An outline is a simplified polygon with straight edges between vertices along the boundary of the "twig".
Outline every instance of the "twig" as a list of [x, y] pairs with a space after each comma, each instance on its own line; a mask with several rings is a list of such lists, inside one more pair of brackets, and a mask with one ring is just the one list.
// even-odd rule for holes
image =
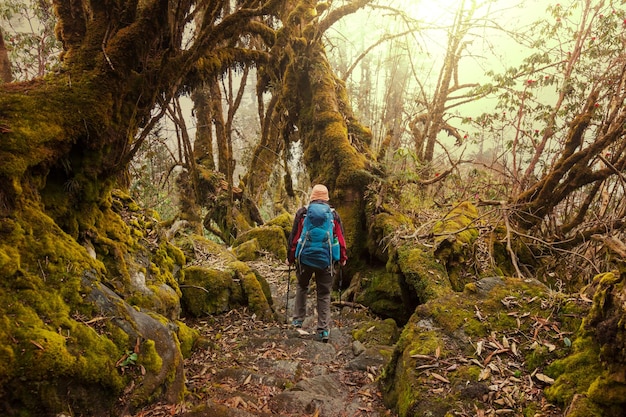
[[331, 303], [333, 306], [342, 307], [349, 307], [356, 308], [367, 309], [367, 307], [361, 304], [352, 302], [344, 301], [339, 302], [335, 301]]
[[210, 293], [206, 288], [198, 286], [192, 285], [179, 285], [179, 288], [193, 288], [201, 290], [207, 293], [207, 294], [211, 294]]
[[511, 243], [511, 228], [509, 220], [508, 209], [504, 214], [504, 219], [506, 227], [506, 240], [507, 242], [506, 247], [511, 257], [511, 260], [519, 278], [523, 278], [523, 275], [520, 270], [517, 261], [517, 257], [512, 248]]

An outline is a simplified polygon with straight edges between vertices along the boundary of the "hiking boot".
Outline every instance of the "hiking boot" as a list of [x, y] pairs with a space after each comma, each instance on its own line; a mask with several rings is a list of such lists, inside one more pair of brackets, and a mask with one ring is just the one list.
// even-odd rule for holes
[[303, 322], [303, 320], [294, 319], [292, 322], [292, 325], [296, 328], [302, 328]]
[[327, 330], [319, 330], [317, 333], [317, 340], [318, 340], [324, 343], [328, 343], [329, 339], [329, 331]]

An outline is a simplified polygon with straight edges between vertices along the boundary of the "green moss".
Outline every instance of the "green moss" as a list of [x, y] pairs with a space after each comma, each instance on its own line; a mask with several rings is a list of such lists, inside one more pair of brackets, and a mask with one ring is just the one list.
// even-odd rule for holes
[[264, 251], [266, 251], [272, 254], [278, 259], [285, 260], [287, 256], [287, 239], [285, 236], [283, 228], [275, 225], [254, 228], [238, 237], [233, 244], [235, 247], [242, 244], [242, 243], [253, 239], [257, 239], [259, 247]]
[[573, 348], [575, 353], [554, 362], [547, 368], [546, 373], [555, 379], [555, 383], [546, 389], [545, 393], [548, 399], [553, 402], [564, 405], [568, 405], [577, 393], [585, 393], [591, 385], [602, 373], [602, 368], [599, 358], [599, 350], [597, 346], [589, 336], [575, 339]]
[[401, 277], [398, 274], [390, 273], [384, 270], [371, 269], [363, 274], [360, 283], [361, 289], [357, 296], [356, 301], [370, 308], [372, 312], [381, 317], [390, 317], [401, 323], [406, 322], [411, 313], [404, 303], [399, 281]]
[[452, 287], [456, 291], [462, 291], [465, 284], [467, 283], [463, 277], [462, 272], [465, 262], [472, 258], [472, 244], [478, 236], [478, 229], [472, 225], [478, 217], [477, 209], [470, 202], [461, 202], [454, 207], [444, 218], [433, 226], [433, 233], [435, 236], [435, 256], [443, 262], [446, 266]]
[[398, 340], [400, 331], [396, 323], [393, 319], [386, 319], [382, 321], [377, 320], [363, 323], [351, 332], [354, 339], [359, 341], [366, 345], [380, 345], [391, 346]]
[[162, 359], [157, 352], [154, 340], [147, 340], [142, 343], [140, 353], [138, 357], [137, 364], [144, 366], [145, 369], [152, 372], [157, 373], [160, 371], [163, 364], [163, 360]]
[[199, 266], [190, 266], [185, 269], [185, 279], [184, 283], [180, 285], [182, 294], [181, 304], [186, 313], [197, 317], [209, 314], [214, 314], [229, 311], [231, 291], [233, 284], [231, 272], [212, 269]]
[[285, 235], [285, 238], [288, 239], [289, 234], [290, 234], [294, 218], [290, 213], [285, 212], [267, 222], [266, 221], [266, 226], [277, 226], [281, 227]]
[[416, 245], [406, 244], [397, 248], [397, 258], [391, 258], [387, 265], [387, 270], [400, 272], [404, 278], [404, 284], [411, 293], [414, 299], [420, 304], [447, 294], [451, 289], [447, 275], [443, 266], [435, 259], [430, 251], [425, 248]]
[[615, 406], [622, 407], [626, 401], [626, 383], [623, 378], [623, 372], [617, 373], [605, 370], [590, 384], [587, 394], [590, 400], [597, 404], [601, 404], [608, 407]]
[[189, 358], [196, 343], [200, 337], [200, 333], [197, 329], [187, 326], [184, 322], [177, 320], [175, 322], [177, 326], [177, 336], [179, 343], [181, 352], [184, 358]]
[[[579, 321], [573, 320], [567, 325], [559, 322], [559, 315], [577, 311], [575, 305], [569, 305], [569, 301], [560, 300], [538, 281], [509, 278], [490, 277], [468, 285], [463, 293], [451, 292], [418, 306], [403, 330], [382, 379], [384, 400], [388, 406], [395, 407], [400, 416], [420, 415], [426, 410], [439, 409], [442, 413], [449, 412], [450, 403], [460, 400], [453, 394], [459, 390], [453, 390], [436, 400], [426, 388], [430, 386], [429, 372], [416, 372], [419, 365], [428, 364], [430, 359], [437, 357], [444, 361], [449, 354], [475, 355], [475, 350], [469, 342], [494, 337], [499, 338], [512, 333], [534, 335], [537, 322], [547, 319], [559, 326], [560, 331], [568, 333], [573, 330], [568, 326]], [[518, 353], [527, 354], [524, 361], [529, 372], [535, 367], [543, 367], [552, 360], [567, 353], [567, 346], [551, 351], [542, 343], [532, 344], [532, 340], [526, 341], [522, 341], [517, 347]], [[476, 385], [477, 392], [487, 389], [478, 378], [482, 368], [469, 363], [446, 375], [452, 385], [465, 386], [468, 381]], [[551, 304], [560, 305], [560, 309], [545, 309], [549, 296]], [[566, 363], [563, 368], [577, 368], [577, 363]], [[524, 405], [525, 410], [532, 408], [532, 404]], [[528, 316], [520, 317], [520, 312], [526, 312]], [[574, 386], [571, 392], [578, 392]], [[616, 390], [615, 399], [620, 394]]]
[[247, 265], [241, 262], [233, 262], [230, 266], [235, 270], [240, 281], [241, 287], [245, 298], [251, 311], [256, 314], [259, 319], [264, 320], [273, 320], [273, 314], [270, 305], [262, 286], [253, 270], [250, 270]]
[[253, 269], [253, 273], [254, 273], [256, 278], [260, 285], [266, 300], [269, 305], [272, 306], [273, 304], [272, 291], [270, 286], [267, 280], [258, 271], [254, 270]]
[[261, 248], [259, 242], [257, 238], [252, 239], [244, 242], [233, 248], [235, 254], [238, 260], [243, 261], [252, 261], [258, 258]]
[[385, 212], [374, 215], [370, 222], [369, 231], [367, 235], [367, 245], [368, 251], [380, 261], [386, 263], [389, 259], [388, 252], [384, 246], [379, 243], [392, 236], [400, 230], [412, 227], [412, 223], [410, 219], [404, 215], [386, 206]]
[[4, 277], [10, 277], [14, 276], [20, 267], [20, 256], [18, 251], [16, 248], [5, 245], [0, 245], [0, 275]]

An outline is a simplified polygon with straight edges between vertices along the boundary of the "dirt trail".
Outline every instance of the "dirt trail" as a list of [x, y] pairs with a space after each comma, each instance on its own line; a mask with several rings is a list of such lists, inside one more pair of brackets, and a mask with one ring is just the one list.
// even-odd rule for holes
[[[311, 313], [300, 330], [284, 323], [287, 286], [287, 267], [265, 259], [251, 265], [268, 280], [273, 293], [274, 309], [283, 318], [281, 323], [267, 323], [259, 321], [245, 309], [233, 310], [226, 314], [186, 322], [190, 326], [199, 330], [205, 340], [185, 363], [188, 392], [183, 403], [176, 405], [156, 404], [138, 411], [133, 417], [180, 416], [190, 417], [303, 416], [331, 417], [394, 416], [383, 404], [376, 380], [385, 361], [378, 349], [368, 348], [353, 340], [352, 330], [369, 318], [364, 310], [332, 307], [332, 325], [329, 343], [322, 343], [314, 340], [316, 317], [314, 312], [315, 294], [311, 291], [308, 298], [308, 309]], [[294, 276], [292, 271], [289, 299], [289, 314], [293, 310]]]

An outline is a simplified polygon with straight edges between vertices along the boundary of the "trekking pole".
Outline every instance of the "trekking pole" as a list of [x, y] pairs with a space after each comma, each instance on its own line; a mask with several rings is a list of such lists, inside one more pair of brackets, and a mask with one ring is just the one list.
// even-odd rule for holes
[[289, 293], [290, 287], [291, 266], [291, 264], [290, 263], [288, 267], [287, 284], [286, 304], [285, 309], [285, 323], [288, 324], [289, 317], [288, 312]]
[[339, 267], [339, 301], [340, 313], [342, 313], [342, 305], [341, 301], [342, 285], [342, 279], [343, 273], [342, 275], [343, 267], [340, 262]]

